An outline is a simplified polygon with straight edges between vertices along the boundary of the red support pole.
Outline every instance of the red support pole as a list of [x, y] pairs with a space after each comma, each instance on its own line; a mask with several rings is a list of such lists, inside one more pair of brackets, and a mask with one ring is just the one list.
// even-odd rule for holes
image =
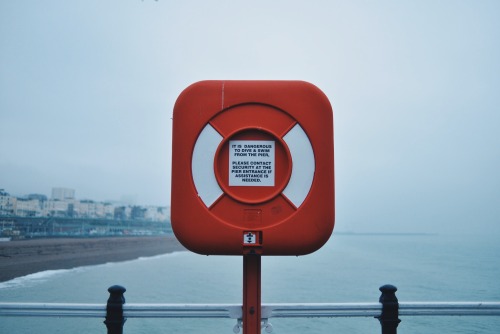
[[261, 255], [243, 255], [243, 320], [242, 318], [243, 326], [243, 334], [261, 334]]

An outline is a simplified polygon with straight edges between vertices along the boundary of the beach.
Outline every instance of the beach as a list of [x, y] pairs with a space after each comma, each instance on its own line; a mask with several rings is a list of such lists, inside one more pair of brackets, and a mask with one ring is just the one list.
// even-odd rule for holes
[[136, 259], [140, 257], [152, 256], [185, 250], [173, 235], [165, 236], [131, 237], [83, 238], [58, 238], [19, 240], [0, 242], [0, 282], [46, 270], [69, 269], [82, 266], [93, 265], [111, 262], [116, 262]]

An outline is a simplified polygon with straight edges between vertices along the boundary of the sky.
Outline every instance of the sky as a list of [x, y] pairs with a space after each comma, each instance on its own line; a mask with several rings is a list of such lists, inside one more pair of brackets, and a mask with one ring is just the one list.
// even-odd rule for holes
[[190, 84], [202, 80], [305, 80], [317, 86], [328, 96], [334, 110], [336, 227], [339, 231], [368, 232], [470, 233], [480, 231], [500, 234], [500, 2], [455, 0], [383, 1], [205, 1], [136, 0], [36, 1], [0, 1], [0, 187], [14, 195], [37, 193], [49, 195], [53, 187], [75, 188], [77, 199], [128, 200], [140, 205], [170, 205], [172, 112], [176, 97]]

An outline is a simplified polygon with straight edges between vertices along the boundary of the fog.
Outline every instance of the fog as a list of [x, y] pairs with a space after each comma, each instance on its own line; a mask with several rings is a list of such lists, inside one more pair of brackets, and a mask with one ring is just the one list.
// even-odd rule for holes
[[2, 1], [0, 8], [0, 187], [15, 195], [34, 193], [49, 194], [53, 186], [76, 189], [76, 197], [100, 200], [133, 199], [137, 204], [170, 205], [170, 191], [172, 108], [179, 93], [193, 82], [209, 79], [259, 79], [304, 80], [315, 84], [328, 96], [334, 109], [336, 202], [336, 227], [337, 231], [374, 232], [468, 233], [475, 232], [500, 233], [500, 112], [498, 107], [500, 98], [500, 3], [496, 1], [217, 1], [117, 0], [68, 2], [60, 1]]

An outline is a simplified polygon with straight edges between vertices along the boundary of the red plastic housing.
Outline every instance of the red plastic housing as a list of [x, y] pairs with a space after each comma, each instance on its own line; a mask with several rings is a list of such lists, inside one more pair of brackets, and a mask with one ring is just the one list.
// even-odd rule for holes
[[209, 255], [239, 255], [253, 253], [263, 255], [304, 255], [319, 249], [330, 238], [334, 225], [334, 168], [333, 113], [327, 97], [314, 85], [301, 81], [202, 81], [189, 86], [178, 96], [173, 113], [172, 184], [171, 217], [173, 231], [181, 243], [192, 252]]

